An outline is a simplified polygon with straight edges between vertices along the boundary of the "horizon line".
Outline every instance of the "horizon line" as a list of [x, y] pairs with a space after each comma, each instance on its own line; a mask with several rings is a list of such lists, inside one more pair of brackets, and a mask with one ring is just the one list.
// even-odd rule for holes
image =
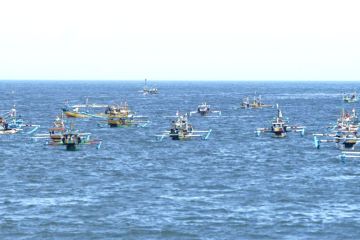
[[[325, 79], [316, 80], [302, 79], [287, 79], [289, 80], [279, 79], [276, 80], [272, 79], [265, 79], [249, 80], [241, 79], [237, 80], [233, 79], [150, 79], [146, 79], [151, 82], [156, 81], [188, 82], [192, 81], [203, 82], [207, 81], [210, 82], [272, 82], [270, 81], [277, 82], [331, 82], [359, 82], [360, 80], [351, 80], [345, 79], [339, 80], [329, 79], [331, 80]], [[0, 79], [0, 81], [112, 81], [116, 82], [133, 81], [145, 81], [145, 77], [144, 79]]]

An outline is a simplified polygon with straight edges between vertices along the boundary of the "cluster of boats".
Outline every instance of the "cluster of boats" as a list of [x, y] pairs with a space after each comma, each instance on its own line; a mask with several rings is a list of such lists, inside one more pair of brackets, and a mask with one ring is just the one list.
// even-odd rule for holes
[[[51, 146], [65, 146], [66, 150], [73, 151], [84, 145], [95, 145], [99, 149], [102, 143], [102, 139], [91, 139], [91, 133], [84, 133], [74, 128], [74, 124], [67, 124], [66, 118], [89, 119], [93, 119], [97, 120], [97, 125], [102, 128], [107, 127], [111, 128], [136, 126], [137, 127], [146, 127], [149, 122], [148, 117], [139, 115], [132, 111], [127, 103], [109, 105], [97, 104], [89, 104], [88, 98], [84, 104], [69, 105], [67, 102], [62, 109], [62, 113], [54, 120], [53, 125], [49, 128], [47, 133], [34, 134], [30, 137], [35, 140], [44, 140], [46, 145]], [[213, 114], [221, 115], [221, 111], [213, 111], [207, 103], [203, 103], [198, 106], [197, 111], [190, 112], [190, 114], [179, 114], [177, 111], [176, 118], [171, 123], [170, 129], [163, 132], [157, 136], [159, 140], [163, 140], [166, 136], [173, 140], [188, 140], [194, 138], [208, 139], [212, 130], [196, 130], [189, 121], [189, 116], [196, 113], [202, 116]], [[25, 124], [23, 120], [17, 116], [15, 107], [9, 111], [5, 111], [0, 118], [0, 134], [33, 134], [41, 125]], [[33, 127], [28, 132], [23, 129]], [[95, 109], [103, 109], [103, 111], [98, 111]]]
[[[146, 127], [149, 123], [148, 117], [139, 115], [132, 111], [126, 102], [119, 104], [90, 104], [87, 98], [85, 104], [79, 104], [71, 105], [66, 103], [62, 110], [61, 114], [56, 118], [47, 133], [33, 134], [38, 130], [40, 126], [25, 122], [18, 114], [15, 105], [10, 111], [2, 111], [0, 114], [0, 135], [13, 134], [21, 134], [32, 135], [31, 138], [35, 140], [44, 139], [46, 145], [53, 146], [65, 146], [66, 150], [73, 151], [84, 145], [95, 145], [99, 149], [102, 143], [102, 139], [91, 139], [91, 133], [84, 133], [74, 128], [74, 124], [66, 124], [65, 118], [96, 119], [98, 127], [107, 127], [111, 128], [136, 126], [137, 127]], [[355, 109], [350, 112], [343, 110], [341, 115], [333, 126], [325, 133], [317, 133], [313, 134], [315, 147], [320, 148], [321, 143], [335, 143], [338, 148], [342, 150], [341, 158], [352, 157], [360, 157], [360, 152], [354, 151], [354, 147], [360, 140], [360, 136], [358, 136], [359, 122]], [[199, 104], [196, 110], [183, 114], [177, 112], [172, 121], [169, 129], [162, 132], [155, 137], [160, 141], [165, 138], [169, 138], [173, 140], [187, 140], [195, 138], [206, 140], [210, 137], [212, 129], [204, 130], [198, 130], [190, 123], [189, 118], [194, 115], [220, 117], [222, 112], [214, 109], [206, 102]], [[285, 138], [289, 132], [300, 133], [301, 137], [305, 135], [305, 126], [290, 125], [287, 118], [283, 116], [283, 114], [278, 104], [276, 104], [276, 115], [272, 120], [270, 126], [255, 129], [256, 136], [267, 133], [276, 138]], [[244, 97], [240, 107], [242, 109], [252, 109], [273, 108], [274, 106], [262, 102], [261, 96], [255, 96], [251, 102], [249, 97]], [[351, 103], [356, 102], [357, 98], [356, 93], [342, 97], [345, 103]], [[147, 88], [146, 79], [143, 94], [158, 94], [157, 88]]]
[[[317, 133], [313, 134], [314, 141], [314, 145], [318, 150], [320, 147], [323, 143], [335, 143], [335, 145], [341, 152], [339, 156], [343, 160], [347, 158], [360, 158], [360, 152], [355, 149], [356, 144], [360, 141], [360, 137], [358, 134], [359, 124], [359, 120], [355, 108], [350, 111], [342, 110], [340, 115], [336, 122], [329, 127], [328, 127], [326, 132], [322, 133]], [[343, 103], [355, 103], [359, 100], [356, 92], [354, 92], [350, 94], [343, 94]]]
[[[360, 151], [356, 151], [355, 148], [356, 144], [360, 141], [360, 135], [358, 134], [359, 126], [359, 119], [354, 107], [351, 111], [346, 111], [343, 109], [340, 116], [337, 120], [336, 123], [331, 126], [326, 133], [317, 133], [313, 134], [315, 147], [319, 149], [322, 143], [335, 143], [337, 148], [341, 150], [340, 159], [353, 158], [360, 158]], [[270, 133], [273, 137], [280, 138], [286, 137], [288, 132], [298, 132], [303, 137], [305, 133], [305, 126], [290, 126], [288, 123], [287, 118], [283, 117], [282, 112], [278, 105], [276, 105], [277, 110], [277, 114], [273, 119], [270, 127], [264, 128], [257, 128], [255, 132], [258, 137], [263, 133]], [[250, 102], [248, 97], [246, 97], [241, 105], [241, 108], [248, 109], [254, 108], [273, 107], [270, 105], [263, 104], [260, 97], [254, 97], [253, 102]], [[355, 103], [358, 99], [355, 91], [353, 94], [344, 94], [343, 99], [344, 103]]]
[[[38, 134], [33, 137], [35, 139], [44, 139], [51, 140], [46, 143], [53, 146], [65, 145], [67, 150], [76, 150], [78, 146], [85, 145], [96, 145], [99, 150], [103, 140], [95, 139], [96, 140], [90, 139], [91, 133], [82, 133], [74, 129], [74, 127], [67, 128], [64, 119], [64, 115], [68, 118], [81, 118], [94, 119], [98, 120], [97, 125], [103, 128], [107, 127], [111, 128], [137, 126], [145, 127], [149, 122], [146, 116], [137, 116], [134, 111], [131, 110], [126, 102], [125, 103], [109, 105], [95, 104], [89, 104], [87, 99], [85, 104], [70, 105], [66, 104], [62, 111], [61, 117], [58, 117], [54, 122], [54, 127], [49, 129], [49, 134]], [[94, 109], [98, 109], [100, 108], [105, 109], [101, 112], [94, 112]]]
[[[74, 125], [67, 126], [65, 118], [90, 118], [99, 119], [98, 126], [103, 127], [110, 127], [139, 126], [145, 126], [148, 122], [147, 117], [136, 116], [134, 112], [129, 109], [127, 103], [116, 105], [110, 105], [88, 104], [88, 99], [85, 104], [80, 104], [71, 106], [67, 104], [62, 108], [62, 113], [54, 120], [52, 128], [51, 126], [47, 133], [37, 134], [33, 135], [41, 126], [25, 122], [18, 114], [15, 105], [11, 110], [3, 111], [0, 115], [0, 135], [6, 135], [21, 134], [32, 135], [31, 138], [35, 140], [44, 139], [46, 145], [55, 146], [65, 146], [67, 150], [74, 150], [83, 145], [96, 145], [99, 149], [103, 140], [95, 139], [91, 139], [91, 133], [83, 133], [73, 127]], [[88, 109], [103, 108], [106, 110], [100, 113], [92, 113]]]

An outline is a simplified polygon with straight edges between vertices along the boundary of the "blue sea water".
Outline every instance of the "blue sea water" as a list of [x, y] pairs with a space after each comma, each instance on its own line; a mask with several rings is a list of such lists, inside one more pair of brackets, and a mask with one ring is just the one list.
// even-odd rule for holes
[[[90, 102], [103, 103], [117, 103], [127, 101], [130, 107], [139, 114], [148, 116], [151, 122], [147, 128], [98, 128], [94, 120], [75, 120], [76, 127], [103, 140], [102, 148], [89, 147], [75, 152], [68, 152], [61, 148], [48, 147], [21, 136], [0, 136], [0, 239], [351, 239], [360, 239], [360, 160], [338, 160], [339, 151], [331, 143], [317, 150], [313, 146], [312, 133], [326, 131], [326, 127], [337, 119], [343, 106], [350, 111], [354, 107], [359, 108], [359, 104], [347, 105], [341, 102], [343, 92], [352, 92], [360, 87], [357, 82], [156, 82], [160, 95], [145, 96], [138, 92], [143, 86], [141, 82], [81, 81], [77, 82], [17, 81], [0, 81], [1, 98], [0, 109], [10, 109], [15, 103], [19, 114], [34, 124], [42, 124], [38, 133], [47, 131], [66, 100], [82, 103], [87, 96]], [[190, 119], [196, 129], [214, 129], [208, 141], [156, 141], [155, 135], [169, 128], [171, 119], [163, 117], [174, 115], [176, 111], [187, 112], [194, 110], [201, 101], [207, 101], [215, 109], [222, 111], [222, 118], [194, 117]], [[289, 134], [287, 139], [275, 139], [265, 135], [256, 138], [254, 131], [256, 127], [267, 127], [276, 113], [276, 109], [248, 110], [238, 110], [242, 97], [256, 93], [262, 95], [264, 102], [272, 104], [278, 103], [291, 123], [307, 126], [307, 135]]]

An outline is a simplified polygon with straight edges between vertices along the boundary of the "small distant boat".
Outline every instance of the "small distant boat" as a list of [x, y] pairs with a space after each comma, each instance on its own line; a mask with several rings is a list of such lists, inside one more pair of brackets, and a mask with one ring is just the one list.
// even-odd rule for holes
[[221, 115], [221, 111], [217, 111], [211, 110], [211, 106], [205, 102], [201, 103], [203, 104], [198, 105], [197, 110], [195, 111], [190, 112], [190, 116], [192, 116], [194, 114], [200, 114], [201, 116], [205, 116], [211, 113], [214, 113], [219, 115], [220, 117]]
[[176, 120], [172, 121], [171, 127], [169, 131], [165, 131], [161, 134], [157, 136], [160, 141], [164, 139], [162, 138], [168, 137], [172, 139], [173, 140], [189, 140], [193, 138], [199, 137], [204, 140], [208, 139], [212, 131], [211, 129], [209, 130], [202, 131], [196, 130], [194, 130], [192, 125], [188, 120], [187, 114], [183, 115], [180, 115], [177, 113], [178, 116]]
[[353, 103], [358, 102], [358, 97], [356, 92], [355, 92], [351, 94], [344, 94], [343, 99], [344, 102], [347, 103]]
[[249, 97], [245, 97], [242, 102], [241, 104], [241, 108], [246, 109], [263, 108], [268, 108], [273, 107], [272, 105], [264, 104], [262, 101], [261, 96], [255, 97], [257, 96], [254, 96], [253, 101], [250, 101]]
[[147, 79], [145, 79], [145, 82], [143, 90], [143, 94], [145, 95], [149, 94], [153, 95], [154, 94], [158, 94], [159, 92], [157, 88], [153, 87], [148, 87], [147, 84]]
[[286, 120], [283, 116], [281, 111], [277, 105], [277, 115], [273, 120], [270, 128], [260, 128], [256, 129], [256, 133], [258, 137], [262, 133], [272, 133], [274, 138], [282, 138], [286, 137], [288, 132], [300, 132], [301, 136], [303, 136], [305, 132], [305, 127], [299, 126], [289, 126]]

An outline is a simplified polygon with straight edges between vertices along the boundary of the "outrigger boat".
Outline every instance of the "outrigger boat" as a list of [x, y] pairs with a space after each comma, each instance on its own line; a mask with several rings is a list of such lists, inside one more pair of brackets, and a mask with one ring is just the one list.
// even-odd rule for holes
[[89, 104], [88, 102], [88, 98], [86, 98], [86, 103], [84, 104], [69, 105], [68, 103], [65, 103], [65, 105], [62, 109], [62, 110], [66, 117], [71, 118], [103, 118], [105, 117], [103, 113], [93, 113], [89, 110], [91, 109], [98, 108], [106, 108], [110, 105], [102, 104]]
[[211, 110], [210, 104], [209, 106], [206, 102], [201, 103], [203, 104], [198, 105], [197, 111], [194, 111], [190, 112], [190, 116], [192, 116], [194, 114], [200, 114], [201, 116], [205, 116], [210, 114], [213, 113], [218, 114], [218, 116], [221, 116], [221, 111], [215, 111]]
[[[38, 128], [41, 126], [27, 123], [26, 124], [22, 118], [17, 116], [17, 112], [15, 106], [9, 111], [5, 111], [5, 113], [1, 116], [0, 117], [0, 135], [14, 134], [21, 133], [30, 135], [31, 134], [38, 130]], [[28, 131], [25, 131], [25, 128], [32, 128]]]
[[357, 93], [355, 92], [351, 94], [344, 94], [343, 99], [344, 102], [347, 103], [354, 103], [358, 101]]
[[136, 116], [134, 112], [130, 110], [128, 104], [125, 102], [124, 104], [118, 105], [113, 105], [108, 107], [105, 112], [107, 119], [106, 121], [100, 122], [98, 124], [99, 127], [103, 127], [108, 126], [113, 128], [114, 127], [122, 127], [135, 126], [146, 127], [149, 122], [145, 116]]
[[348, 132], [353, 133], [358, 131], [359, 125], [359, 120], [355, 109], [352, 109], [351, 114], [350, 112], [346, 112], [343, 108], [342, 111], [340, 118], [337, 121], [337, 122], [332, 128], [333, 131]]
[[[319, 149], [322, 142], [323, 143], [335, 143], [337, 147], [338, 148], [342, 151], [340, 155], [339, 156], [341, 160], [344, 160], [348, 158], [360, 158], [360, 152], [355, 150], [356, 145], [360, 142], [360, 138], [357, 134], [353, 133], [349, 133], [339, 132], [338, 133], [322, 134], [313, 134], [314, 136], [314, 144], [317, 149]], [[319, 137], [327, 137], [324, 139], [325, 138], [320, 139]]]
[[134, 115], [135, 113], [131, 110], [130, 109], [126, 101], [125, 103], [121, 103], [120, 105], [117, 104], [108, 106], [105, 111], [105, 114], [106, 116], [115, 115], [126, 117], [130, 117]]
[[360, 152], [358, 151], [342, 151], [339, 157], [341, 157], [339, 158], [343, 161], [347, 159], [356, 158], [360, 158]]
[[254, 96], [252, 103], [249, 99], [249, 97], [246, 97], [244, 98], [242, 103], [241, 104], [241, 108], [246, 109], [263, 108], [269, 108], [274, 106], [266, 104], [263, 103], [260, 95], [257, 97]]
[[[340, 149], [354, 149], [355, 144], [360, 140], [357, 134], [359, 127], [359, 121], [355, 109], [352, 110], [351, 113], [347, 112], [343, 109], [340, 117], [332, 128], [332, 131], [329, 133], [317, 133], [313, 134], [314, 138], [314, 143], [316, 148], [320, 148], [320, 144], [322, 143], [335, 142]], [[319, 139], [324, 136], [327, 139]]]
[[189, 123], [188, 118], [186, 113], [185, 115], [181, 115], [177, 117], [177, 119], [172, 121], [170, 130], [169, 131], [165, 131], [161, 134], [160, 135], [156, 135], [158, 139], [160, 141], [167, 137], [171, 138], [173, 140], [190, 140], [190, 139], [199, 137], [204, 140], [208, 139], [212, 131], [211, 129], [209, 130], [204, 131], [194, 130], [192, 125]]
[[[357, 134], [352, 133], [336, 132], [338, 133], [318, 134], [313, 134], [314, 138], [314, 143], [315, 147], [319, 149], [321, 143], [327, 143], [331, 142], [336, 143], [336, 144], [339, 149], [351, 149], [353, 150], [355, 146], [360, 139], [357, 135]], [[328, 137], [325, 139], [320, 139], [317, 137]]]
[[347, 112], [343, 109], [340, 117], [332, 128], [332, 131], [329, 133], [317, 133], [313, 134], [314, 138], [314, 144], [317, 149], [321, 148], [320, 147], [321, 143], [335, 143], [338, 148], [343, 151], [340, 156], [341, 159], [346, 159], [347, 157], [352, 158], [360, 158], [360, 152], [355, 152], [355, 147], [360, 140], [360, 136], [358, 134], [359, 123], [357, 115], [354, 108], [351, 113]]
[[97, 149], [100, 149], [103, 140], [94, 140], [90, 139], [91, 133], [81, 133], [77, 130], [74, 129], [72, 125], [71, 125], [70, 129], [66, 129], [64, 122], [62, 118], [57, 118], [54, 122], [54, 126], [49, 129], [49, 133], [45, 134], [38, 134], [33, 137], [34, 140], [42, 139], [46, 139], [45, 145], [54, 146], [65, 146], [67, 151], [73, 151], [77, 150], [80, 146], [87, 145], [96, 145]]
[[259, 137], [261, 133], [272, 133], [274, 137], [278, 138], [282, 138], [286, 137], [288, 132], [299, 132], [303, 137], [305, 133], [305, 127], [301, 126], [289, 126], [286, 120], [283, 116], [281, 111], [277, 105], [277, 115], [273, 120], [270, 128], [257, 128], [256, 131], [256, 135]]
[[158, 94], [158, 89], [154, 87], [147, 87], [147, 79], [145, 79], [145, 82], [143, 90], [143, 94], [145, 95], [149, 94], [153, 95], [154, 94]]
[[[61, 117], [57, 117], [54, 122], [53, 125], [53, 127], [49, 129], [49, 134], [48, 134], [51, 140], [55, 142], [60, 142], [63, 135], [66, 131], [65, 123], [64, 122], [63, 115], [62, 113]], [[38, 136], [41, 134], [37, 135]]]

